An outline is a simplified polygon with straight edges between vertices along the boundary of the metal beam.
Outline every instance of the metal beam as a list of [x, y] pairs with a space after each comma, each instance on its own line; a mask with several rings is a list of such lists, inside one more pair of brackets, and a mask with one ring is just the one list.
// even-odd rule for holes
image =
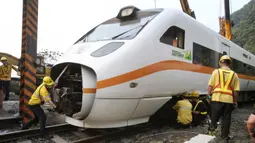
[[21, 62], [21, 74], [20, 95], [20, 114], [22, 118], [24, 123], [25, 123], [34, 116], [31, 111], [29, 111], [25, 105], [26, 104], [27, 104], [29, 100], [36, 88], [36, 67], [37, 45], [37, 36], [38, 14], [38, 0], [23, 0], [23, 11], [22, 32], [22, 41]]

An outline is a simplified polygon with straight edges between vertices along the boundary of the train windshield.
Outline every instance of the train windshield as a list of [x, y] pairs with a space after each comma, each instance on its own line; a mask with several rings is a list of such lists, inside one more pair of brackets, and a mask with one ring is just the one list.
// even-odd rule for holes
[[113, 18], [99, 25], [90, 31], [85, 35], [78, 41], [76, 42], [91, 42], [109, 40], [129, 40], [134, 38], [150, 21], [161, 12], [157, 11], [138, 11], [137, 13], [137, 17], [134, 18], [129, 20], [122, 21], [116, 18]]

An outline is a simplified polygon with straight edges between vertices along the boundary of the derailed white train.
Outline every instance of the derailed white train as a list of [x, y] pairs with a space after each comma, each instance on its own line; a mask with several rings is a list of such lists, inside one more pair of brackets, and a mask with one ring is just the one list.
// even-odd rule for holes
[[[78, 40], [60, 60], [56, 63], [52, 69], [52, 75], [53, 79], [59, 81], [55, 91], [55, 97], [56, 101], [59, 105], [59, 112], [63, 112], [67, 115], [65, 120], [72, 125], [88, 128], [108, 128], [128, 126], [147, 122], [151, 116], [170, 100], [172, 96], [181, 94], [186, 91], [196, 90], [201, 94], [206, 94], [210, 75], [215, 68], [218, 68], [218, 60], [222, 54], [229, 54], [233, 60], [232, 68], [238, 73], [240, 79], [242, 91], [254, 91], [255, 87], [255, 56], [203, 25], [183, 12], [169, 9], [158, 9], [140, 10], [134, 7], [130, 6], [121, 9], [117, 17], [108, 20], [97, 26], [90, 31]], [[249, 92], [241, 92], [240, 100], [250, 100]]]

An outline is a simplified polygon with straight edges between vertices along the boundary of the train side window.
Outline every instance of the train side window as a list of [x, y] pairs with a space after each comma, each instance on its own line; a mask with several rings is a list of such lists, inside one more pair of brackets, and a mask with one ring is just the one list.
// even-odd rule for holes
[[163, 35], [160, 39], [160, 43], [161, 42], [165, 44], [171, 45], [175, 47], [177, 47], [181, 49], [184, 49], [185, 32], [184, 30], [179, 28], [175, 26], [173, 26], [169, 28]]
[[218, 63], [216, 62], [212, 62], [218, 59], [219, 57], [218, 53], [208, 48], [196, 43], [193, 43], [193, 63], [196, 64], [202, 65], [210, 67], [216, 68], [218, 67]]

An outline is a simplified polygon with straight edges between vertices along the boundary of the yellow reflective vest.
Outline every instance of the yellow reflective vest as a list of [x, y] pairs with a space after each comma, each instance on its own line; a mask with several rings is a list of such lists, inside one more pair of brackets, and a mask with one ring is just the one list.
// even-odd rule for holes
[[182, 124], [186, 125], [191, 123], [192, 121], [192, 104], [188, 101], [190, 100], [184, 99], [179, 101], [178, 101], [174, 107], [172, 107], [178, 111], [177, 121]]
[[221, 102], [228, 103], [233, 103], [233, 100], [232, 91], [239, 91], [240, 89], [240, 83], [238, 77], [238, 75], [231, 70], [231, 69], [227, 67], [223, 67], [219, 69], [215, 69], [212, 74], [208, 84], [209, 86], [213, 87], [212, 96], [211, 101]]
[[[227, 94], [232, 96], [232, 89], [230, 85], [232, 81], [234, 74], [234, 72], [230, 70], [218, 69], [219, 79], [219, 84], [214, 87], [213, 93], [220, 93]], [[226, 81], [225, 83], [225, 78], [224, 73], [228, 73], [229, 75], [227, 80]]]
[[[193, 107], [193, 111], [197, 111], [196, 110], [199, 104], [204, 104], [200, 99], [196, 104], [194, 108]], [[199, 111], [201, 115], [206, 115], [208, 113], [206, 111], [204, 112]]]
[[30, 105], [39, 105], [43, 103], [44, 101], [48, 101], [51, 100], [50, 95], [50, 94], [44, 84], [41, 84], [36, 90], [31, 97], [31, 98], [28, 103]]
[[1, 67], [0, 65], [0, 80], [9, 81], [11, 80], [11, 76], [12, 66], [11, 65], [7, 65], [7, 66], [2, 65]]

